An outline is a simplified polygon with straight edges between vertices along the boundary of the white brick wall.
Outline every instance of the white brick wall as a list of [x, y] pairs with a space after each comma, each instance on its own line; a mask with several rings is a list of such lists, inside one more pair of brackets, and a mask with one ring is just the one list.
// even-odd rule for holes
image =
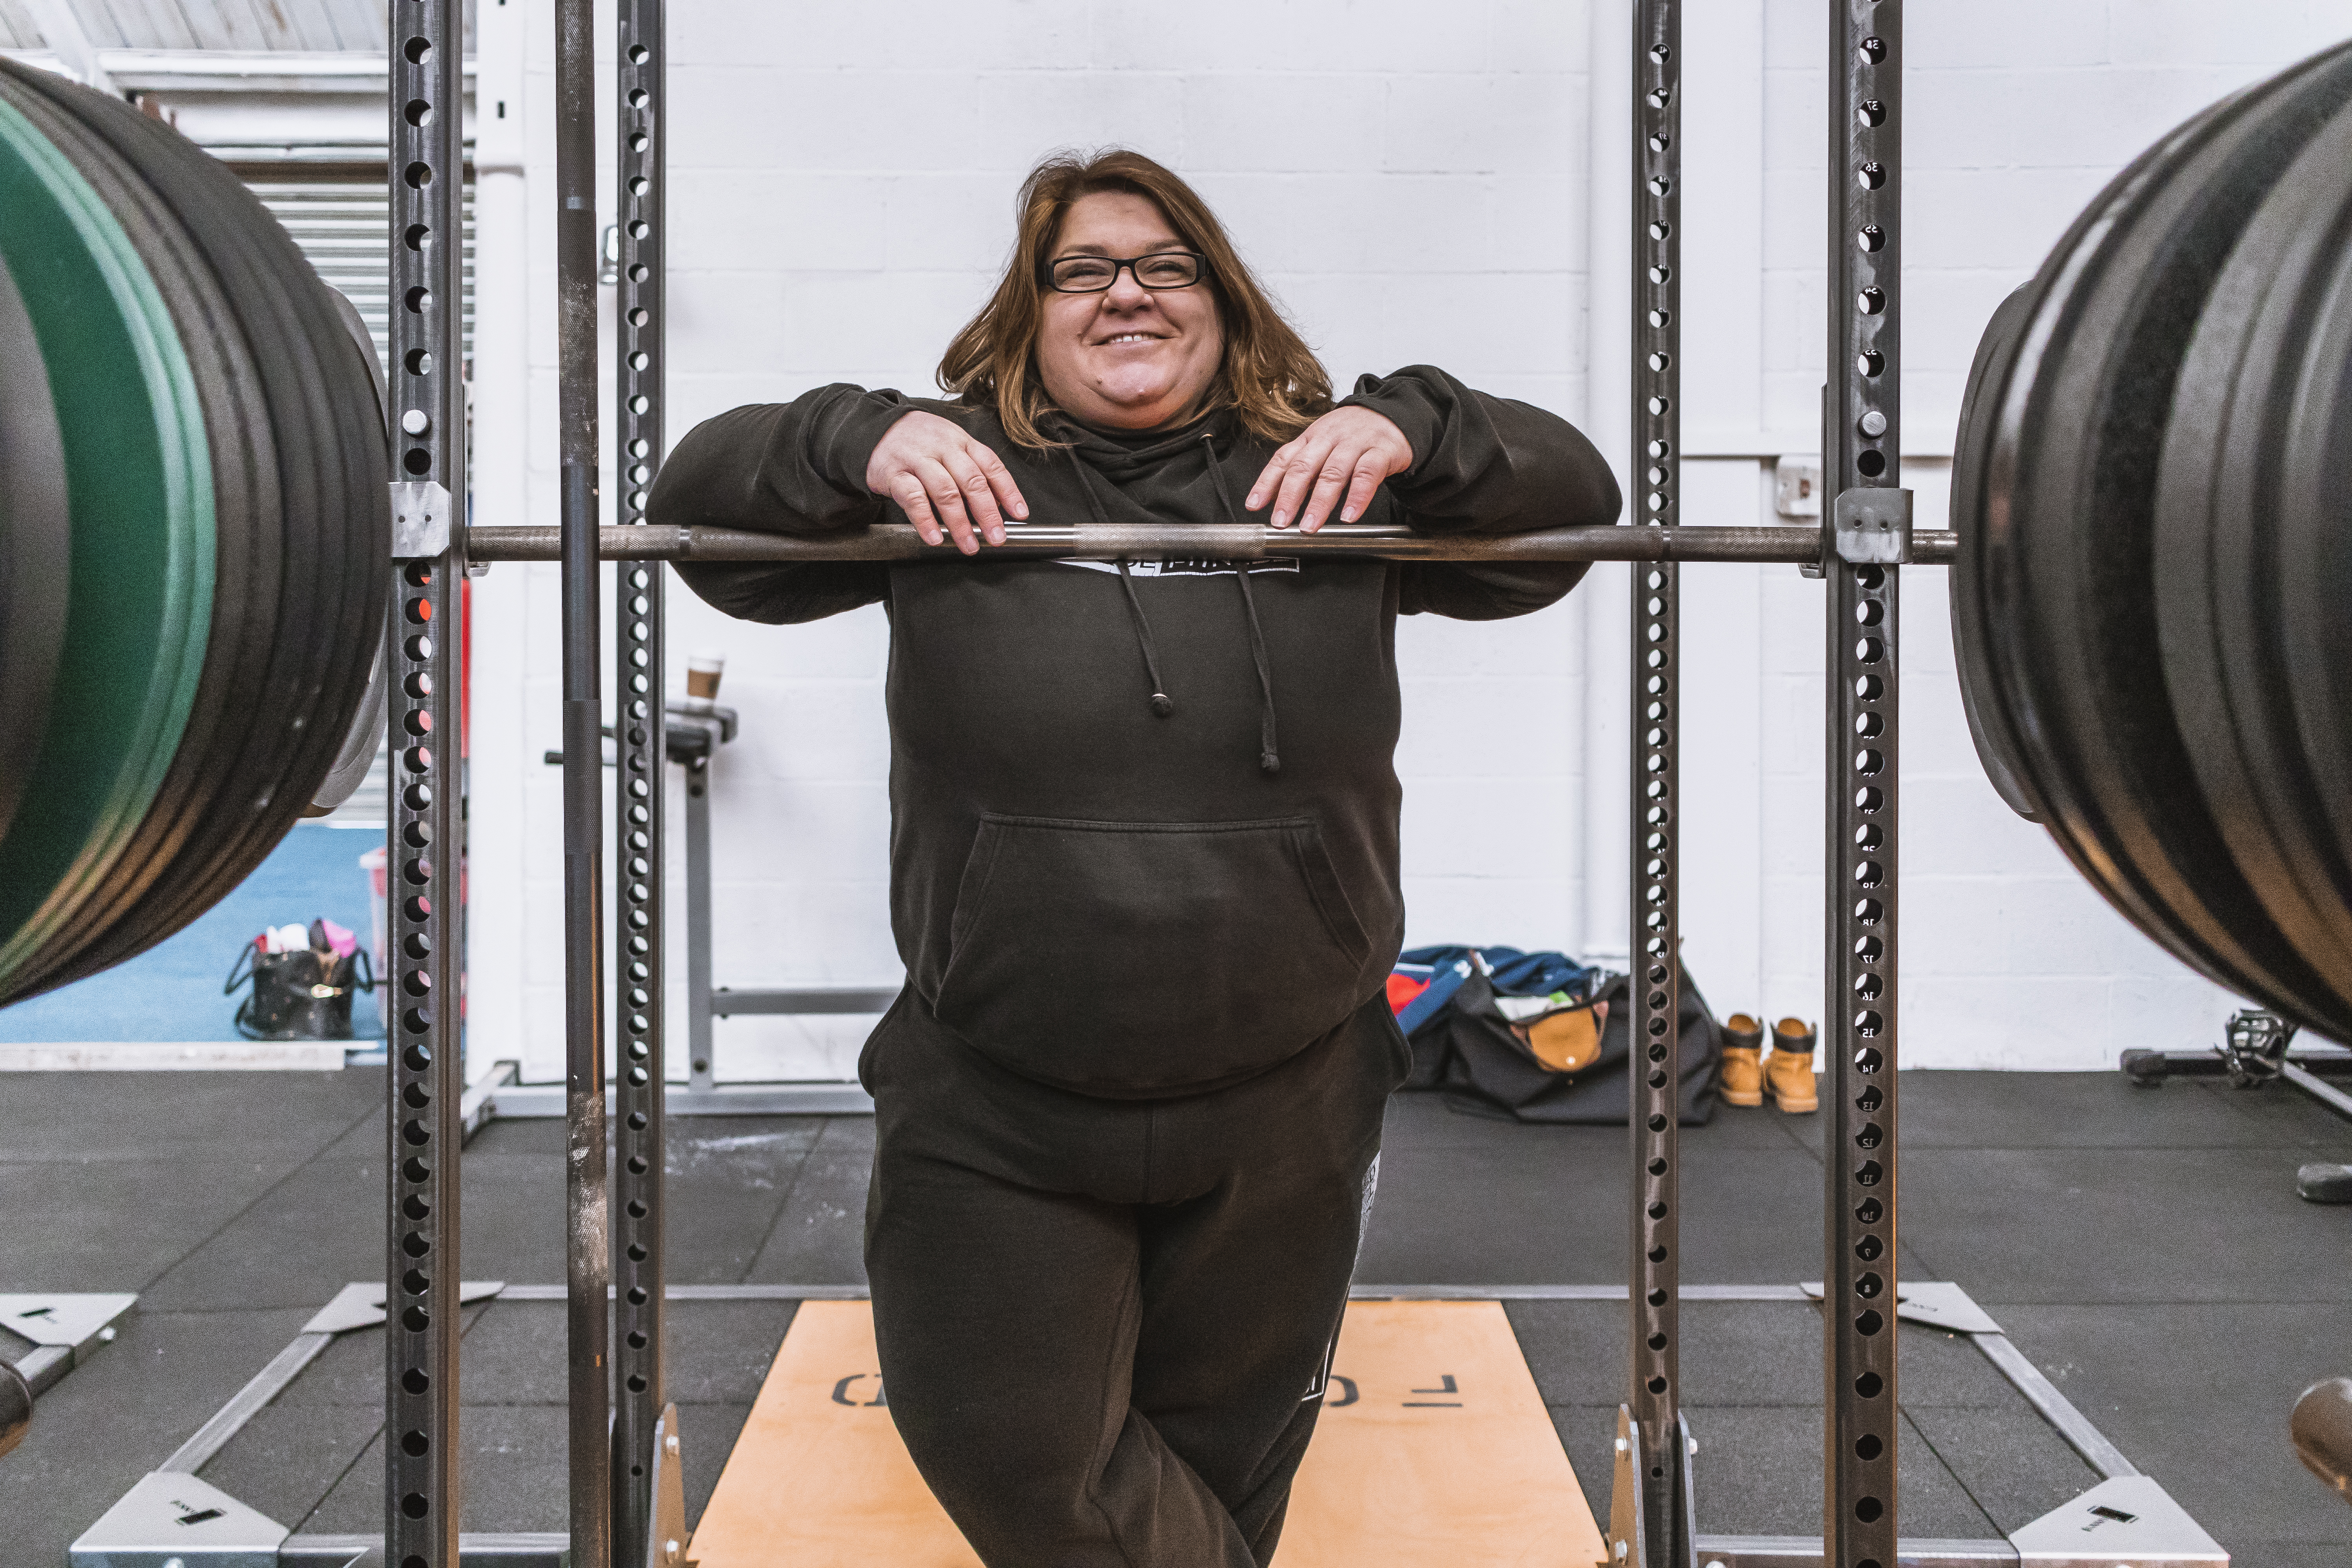
[[[887, 8], [706, 0], [672, 18], [670, 436], [737, 402], [782, 399], [832, 379], [928, 392], [938, 351], [992, 284], [1020, 174], [1048, 147], [1128, 142], [1194, 179], [1323, 355], [1336, 383], [1423, 359], [1607, 432], [1621, 427], [1622, 306], [1587, 300], [1586, 278], [1621, 267], [1622, 143], [1588, 136], [1591, 39], [1615, 21], [1559, 0], [1468, 0], [1441, 11], [1396, 0], [1151, 5], [1052, 0], [912, 0]], [[1971, 2], [1910, 6], [1906, 442], [1923, 521], [1938, 520], [1958, 390], [1983, 319], [2111, 171], [2196, 106], [2326, 42], [2333, 8], [2312, 1]], [[2229, 1005], [2109, 913], [2037, 830], [2009, 816], [1976, 771], [1952, 685], [1939, 572], [1910, 579], [1906, 706], [1905, 1051], [1914, 1065], [2102, 1066], [2127, 1043], [2200, 1039]], [[1404, 858], [1412, 940], [1605, 945], [1622, 893], [1584, 878], [1622, 790], [1622, 675], [1612, 636], [1587, 641], [1590, 594], [1508, 625], [1405, 624]], [[1688, 26], [1686, 348], [1691, 521], [1770, 521], [1769, 459], [1813, 448], [1822, 349], [1823, 10], [1821, 0], [1694, 0]], [[730, 622], [672, 589], [673, 671], [689, 648], [723, 648], [746, 733], [715, 765], [719, 980], [738, 984], [895, 979], [885, 900], [884, 623], [878, 609], [793, 629]], [[1789, 569], [1695, 568], [1688, 575], [1688, 956], [1718, 1010], [1820, 1013], [1821, 590]], [[478, 903], [470, 977], [476, 1064], [520, 1053], [538, 1079], [561, 1064], [557, 787], [538, 755], [557, 743], [552, 569], [505, 567], [478, 584], [477, 704], [472, 815], [477, 853], [523, 881]], [[526, 49], [485, 32], [482, 83], [520, 105], [530, 194], [527, 232], [484, 244], [528, 270], [528, 363], [478, 373], [511, 393], [527, 434], [478, 455], [502, 505], [554, 521], [550, 59], [544, 3], [525, 7]], [[846, 1072], [862, 1025], [745, 1019], [719, 1026], [723, 1074], [831, 1076]], [[1601, 86], [1622, 94], [1613, 48]]]

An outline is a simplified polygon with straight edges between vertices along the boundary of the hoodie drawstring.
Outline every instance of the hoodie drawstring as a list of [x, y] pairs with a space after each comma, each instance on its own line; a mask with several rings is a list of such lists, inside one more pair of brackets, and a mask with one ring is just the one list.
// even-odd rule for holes
[[[1243, 597], [1249, 627], [1252, 652], [1262, 692], [1260, 767], [1268, 774], [1278, 773], [1281, 766], [1276, 741], [1276, 714], [1269, 660], [1248, 577], [1248, 562], [1236, 562], [1235, 577]], [[1203, 431], [1202, 438], [1212, 488], [1216, 493], [1229, 523], [1240, 525], [1230, 496], [1216, 480], [1214, 435]]]
[[[1150, 685], [1150, 707], [1156, 716], [1166, 719], [1175, 710], [1172, 698], [1168, 694], [1157, 666], [1156, 648], [1148, 622], [1134, 588], [1127, 560], [1122, 557], [1116, 563]], [[1085, 465], [1072, 447], [1064, 449], [1076, 471], [1081, 490], [1085, 493], [1097, 524], [1108, 526], [1108, 517], [1094, 488]]]
[[[1247, 562], [1235, 562], [1234, 573], [1245, 609], [1252, 655], [1261, 690], [1261, 770], [1270, 774], [1280, 772], [1276, 709], [1270, 660], [1247, 575]], [[1151, 688], [1150, 705], [1154, 714], [1164, 719], [1174, 713], [1174, 701], [1167, 692], [1157, 664], [1155, 642], [1130, 574], [1129, 563], [1123, 556], [1115, 563]], [[1086, 465], [1074, 448], [1065, 448], [1097, 525], [1108, 526], [1109, 520]], [[1230, 495], [1216, 482], [1216, 452], [1213, 434], [1205, 432], [1202, 436], [1211, 484], [1230, 523], [1241, 523]]]
[[1252, 650], [1262, 691], [1260, 767], [1268, 774], [1278, 773], [1281, 765], [1276, 744], [1276, 720], [1269, 662], [1249, 582], [1246, 563], [1236, 563], [1236, 574], [1247, 616]]
[[1173, 713], [1173, 700], [1167, 694], [1156, 664], [1156, 651], [1148, 623], [1133, 585], [1128, 561], [1122, 557], [1116, 563], [1152, 689], [1150, 702], [1155, 715], [1165, 719]]

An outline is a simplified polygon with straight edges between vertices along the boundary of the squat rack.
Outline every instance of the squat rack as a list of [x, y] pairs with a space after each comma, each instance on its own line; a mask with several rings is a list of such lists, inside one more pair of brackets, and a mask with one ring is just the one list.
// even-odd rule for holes
[[[463, 845], [458, 782], [432, 742], [456, 724], [457, 653], [434, 633], [469, 561], [562, 561], [571, 1562], [580, 1568], [669, 1568], [681, 1544], [655, 1527], [662, 1456], [677, 1453], [663, 1386], [662, 577], [658, 560], [918, 559], [941, 555], [902, 525], [824, 542], [646, 524], [642, 507], [662, 446], [665, 29], [661, 0], [620, 0], [618, 422], [625, 453], [617, 526], [599, 529], [593, 0], [556, 0], [558, 274], [562, 496], [560, 529], [453, 527], [465, 467], [458, 329], [459, 8], [455, 0], [397, 0], [391, 20], [392, 331], [400, 694], [389, 718], [397, 763], [389, 926], [394, 953], [386, 1269], [386, 1568], [456, 1568], [458, 1559], [457, 1394], [460, 911], [431, 848]], [[1609, 1535], [1619, 1561], [1696, 1563], [1688, 1445], [1677, 1385], [1679, 665], [1677, 562], [1794, 562], [1828, 579], [1826, 1003], [1831, 1153], [1826, 1162], [1823, 1543], [1797, 1559], [1840, 1568], [1892, 1568], [1898, 1559], [1895, 1479], [1895, 845], [1899, 566], [1950, 559], [1952, 536], [1915, 531], [1898, 474], [1901, 0], [1830, 0], [1829, 385], [1823, 389], [1823, 475], [1833, 501], [1820, 530], [1685, 527], [1679, 519], [1681, 0], [1633, 0], [1633, 285], [1632, 526], [1444, 542], [1338, 525], [1311, 537], [1265, 529], [1021, 528], [994, 554], [1364, 554], [1395, 558], [1620, 560], [1651, 563], [1633, 574], [1633, 928], [1639, 937], [1632, 1021], [1648, 1066], [1633, 1078], [1629, 1376]], [[598, 559], [625, 562], [616, 603], [621, 1052], [618, 1166], [607, 1172]]]

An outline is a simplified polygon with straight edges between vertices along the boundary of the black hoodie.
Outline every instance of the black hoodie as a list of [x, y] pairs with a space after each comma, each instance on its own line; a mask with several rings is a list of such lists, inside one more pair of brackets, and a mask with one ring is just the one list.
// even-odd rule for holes
[[[887, 694], [892, 739], [892, 925], [911, 987], [945, 1024], [1003, 1065], [1038, 1080], [1101, 1097], [1150, 1098], [1202, 1091], [1264, 1071], [1338, 1025], [1383, 985], [1403, 936], [1393, 754], [1402, 709], [1392, 645], [1396, 615], [1429, 611], [1469, 620], [1528, 614], [1564, 596], [1584, 567], [1339, 560], [1121, 563], [992, 560], [980, 557], [908, 563], [679, 564], [687, 584], [713, 606], [742, 618], [789, 624], [882, 601], [894, 627]], [[904, 518], [863, 482], [869, 456], [892, 421], [917, 407], [956, 420], [1006, 463], [1038, 524], [1229, 523], [1274, 448], [1222, 411], [1171, 432], [1106, 433], [1053, 417], [1046, 433], [1071, 445], [1042, 452], [1014, 446], [991, 411], [833, 384], [783, 405], [738, 407], [690, 431], [664, 465], [646, 506], [649, 521], [815, 535]], [[1360, 521], [1439, 532], [1497, 533], [1614, 521], [1621, 498], [1605, 463], [1576, 428], [1531, 405], [1475, 392], [1432, 366], [1361, 381], [1349, 399], [1395, 421], [1414, 453]]]

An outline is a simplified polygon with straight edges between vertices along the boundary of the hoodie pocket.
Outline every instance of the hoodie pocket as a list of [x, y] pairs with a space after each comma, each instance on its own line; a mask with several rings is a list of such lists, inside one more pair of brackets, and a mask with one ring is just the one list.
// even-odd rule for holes
[[1277, 1063], [1339, 1024], [1350, 1013], [1370, 948], [1311, 818], [1205, 823], [1120, 823], [1007, 816], [984, 815], [961, 883], [935, 1013], [981, 1050], [1026, 1076], [1090, 1093], [1134, 1097], [1213, 1085]]

